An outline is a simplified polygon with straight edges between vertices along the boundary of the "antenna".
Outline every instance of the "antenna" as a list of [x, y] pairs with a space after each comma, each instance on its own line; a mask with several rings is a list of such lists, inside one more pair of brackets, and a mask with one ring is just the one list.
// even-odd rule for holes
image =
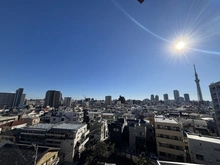
[[194, 63], [193, 67], [194, 65], [194, 70], [196, 74], [196, 68]]

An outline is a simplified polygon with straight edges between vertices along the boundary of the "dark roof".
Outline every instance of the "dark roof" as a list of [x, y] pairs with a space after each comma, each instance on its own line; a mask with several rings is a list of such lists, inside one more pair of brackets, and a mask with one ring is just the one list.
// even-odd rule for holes
[[17, 121], [13, 121], [0, 125], [0, 128], [2, 128], [6, 126], [12, 126], [10, 127], [20, 125], [23, 124], [27, 123], [26, 122], [20, 121], [15, 120]]
[[[3, 165], [10, 165], [14, 164], [19, 165], [23, 165], [34, 164], [35, 151], [34, 146], [24, 145], [18, 144], [20, 145], [10, 144], [4, 144], [0, 149], [0, 164]], [[38, 149], [38, 153], [37, 162], [46, 152], [50, 151], [50, 148], [46, 147], [43, 147], [39, 146]], [[58, 150], [57, 148], [56, 150]]]

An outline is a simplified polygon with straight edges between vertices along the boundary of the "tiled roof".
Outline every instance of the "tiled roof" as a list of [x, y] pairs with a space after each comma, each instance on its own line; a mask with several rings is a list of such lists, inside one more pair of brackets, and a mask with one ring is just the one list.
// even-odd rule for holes
[[13, 121], [0, 125], [0, 128], [2, 128], [6, 126], [12, 126], [10, 127], [20, 125], [22, 124], [25, 124], [26, 122], [15, 120], [17, 121]]

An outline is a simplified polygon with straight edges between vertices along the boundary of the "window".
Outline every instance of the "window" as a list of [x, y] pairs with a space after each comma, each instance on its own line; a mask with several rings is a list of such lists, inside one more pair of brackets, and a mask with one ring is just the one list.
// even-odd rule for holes
[[167, 155], [163, 152], [159, 152], [160, 156], [165, 156]]
[[200, 160], [204, 160], [204, 156], [202, 155], [196, 154], [196, 159]]
[[214, 148], [214, 151], [219, 151], [220, 153], [220, 148]]
[[180, 131], [180, 128], [178, 127], [173, 127], [173, 130], [178, 131]]
[[114, 128], [113, 131], [115, 132], [119, 132], [119, 129], [118, 128]]
[[139, 132], [139, 136], [144, 136], [144, 132]]
[[161, 129], [164, 128], [160, 125], [157, 125], [158, 130], [159, 129]]
[[220, 159], [216, 159], [216, 163], [220, 164]]

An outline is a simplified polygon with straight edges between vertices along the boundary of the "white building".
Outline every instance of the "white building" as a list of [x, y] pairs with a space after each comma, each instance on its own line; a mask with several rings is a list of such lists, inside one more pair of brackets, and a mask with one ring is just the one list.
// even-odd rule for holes
[[103, 141], [107, 139], [108, 137], [108, 125], [106, 120], [99, 120], [101, 121], [96, 121], [91, 123], [90, 126], [90, 136], [94, 138], [95, 141]]
[[64, 161], [69, 163], [73, 163], [73, 161], [74, 157], [78, 157], [85, 149], [85, 144], [88, 142], [89, 138], [88, 139], [89, 130], [87, 130], [87, 124], [70, 124], [64, 123], [62, 124], [38, 124], [33, 126], [25, 127], [20, 129], [19, 143], [28, 144], [36, 144], [44, 146], [61, 148], [60, 149], [61, 154], [62, 153], [64, 157]]
[[108, 120], [107, 121], [107, 123], [113, 123], [111, 122], [115, 121], [115, 114], [113, 113], [102, 113], [102, 119]]
[[96, 112], [90, 111], [89, 113], [88, 111], [88, 115], [90, 119], [90, 120], [94, 120], [101, 117], [102, 115], [102, 113], [100, 112]]
[[206, 137], [200, 135], [192, 134], [187, 134], [188, 143], [191, 160], [192, 162], [199, 163], [203, 164], [208, 165], [220, 164], [220, 139], [216, 138]]

